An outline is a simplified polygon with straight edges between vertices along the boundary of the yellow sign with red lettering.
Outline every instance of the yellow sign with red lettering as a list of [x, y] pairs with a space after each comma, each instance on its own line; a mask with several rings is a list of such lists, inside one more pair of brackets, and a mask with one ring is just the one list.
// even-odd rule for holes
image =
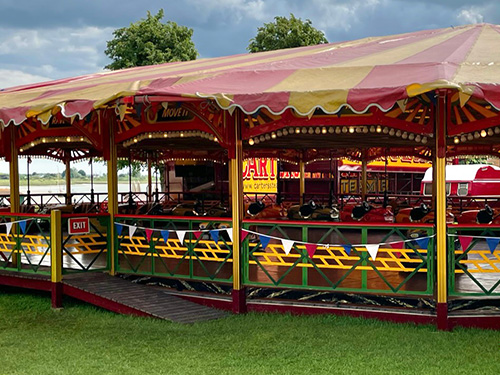
[[277, 193], [277, 160], [268, 158], [252, 158], [243, 160], [243, 191], [246, 193]]
[[[388, 167], [407, 167], [420, 168], [425, 170], [432, 166], [432, 164], [424, 159], [420, 159], [415, 157], [397, 157], [389, 156], [387, 162]], [[362, 165], [362, 161], [356, 161], [345, 159], [341, 159], [341, 165]], [[368, 166], [385, 166], [385, 160], [374, 160], [368, 162]]]

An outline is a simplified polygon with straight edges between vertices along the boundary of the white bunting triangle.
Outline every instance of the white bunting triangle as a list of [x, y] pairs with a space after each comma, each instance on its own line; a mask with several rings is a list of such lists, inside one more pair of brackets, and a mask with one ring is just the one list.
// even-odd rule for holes
[[372, 244], [370, 245], [364, 245], [366, 248], [372, 259], [372, 260], [376, 260], [377, 255], [380, 245], [378, 244]]
[[10, 234], [13, 223], [11, 222], [7, 222], [5, 223], [6, 229], [6, 234]]
[[137, 228], [136, 226], [131, 226], [127, 227], [129, 228], [129, 237], [131, 241], [132, 239], [134, 234]]
[[232, 228], [228, 228], [227, 227], [226, 232], [229, 238], [231, 243], [233, 242], [233, 230]]
[[285, 239], [283, 239], [281, 240], [284, 251], [287, 256], [290, 252], [294, 243], [294, 241]]
[[180, 244], [183, 244], [186, 232], [187, 231], [177, 230], [176, 233], [180, 242]]

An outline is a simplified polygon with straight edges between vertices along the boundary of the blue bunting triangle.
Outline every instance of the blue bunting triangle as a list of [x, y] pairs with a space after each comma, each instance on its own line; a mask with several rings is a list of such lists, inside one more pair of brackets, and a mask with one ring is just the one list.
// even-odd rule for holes
[[160, 232], [162, 233], [161, 234], [165, 242], [166, 243], [167, 243], [169, 236], [169, 231], [164, 230]]
[[429, 240], [430, 240], [429, 237], [423, 237], [425, 238], [420, 238], [415, 240], [418, 245], [423, 249], [427, 249], [428, 248]]
[[267, 236], [261, 235], [259, 235], [259, 239], [262, 245], [262, 248], [265, 249], [269, 243], [271, 238]]
[[497, 238], [493, 237], [491, 238], [487, 238], [486, 241], [488, 245], [490, 251], [492, 254], [495, 250], [497, 246], [500, 241], [500, 238]]
[[119, 237], [122, 234], [123, 226], [124, 225], [118, 224], [115, 223], [115, 226], [117, 234]]
[[26, 220], [22, 220], [24, 221], [20, 221], [19, 224], [19, 225], [21, 229], [23, 234], [25, 234], [26, 228]]
[[215, 243], [218, 243], [219, 237], [219, 231], [217, 230], [210, 230], [209, 232], [212, 238]]
[[349, 255], [350, 255], [352, 249], [352, 245], [349, 245], [345, 244], [343, 245], [342, 245], [344, 249], [348, 256]]

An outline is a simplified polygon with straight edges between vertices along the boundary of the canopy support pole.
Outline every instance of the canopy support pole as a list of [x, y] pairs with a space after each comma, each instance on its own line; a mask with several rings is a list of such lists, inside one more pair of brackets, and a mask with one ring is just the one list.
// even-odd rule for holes
[[147, 197], [147, 200], [152, 203], [153, 199], [152, 179], [152, 163], [151, 158], [148, 154], [147, 162], [147, 166], [148, 174], [147, 179], [148, 177]]
[[447, 330], [450, 328], [448, 324], [447, 285], [447, 238], [446, 215], [446, 178], [445, 174], [446, 158], [446, 90], [441, 90], [437, 92], [437, 101], [435, 117], [436, 121], [435, 127], [436, 141], [436, 165], [435, 163], [436, 177], [435, 183], [436, 187], [436, 194], [435, 198], [436, 206], [435, 210], [436, 214], [436, 242], [437, 264], [437, 328], [440, 330]]
[[[18, 151], [15, 143], [15, 139], [16, 139], [14, 126], [10, 126], [10, 158], [9, 162], [10, 182], [10, 199], [11, 213], [17, 213], [21, 212], [20, 207], [19, 173], [18, 158]], [[13, 238], [16, 243], [11, 259], [12, 265], [19, 268], [21, 267], [19, 253], [18, 241], [16, 241], [14, 235]], [[15, 223], [11, 229], [11, 234], [16, 232]], [[15, 216], [10, 220], [15, 221]]]
[[[234, 129], [233, 148], [229, 154], [229, 161], [232, 210], [232, 240], [233, 254], [233, 282], [232, 301], [234, 313], [246, 313], [246, 292], [241, 279], [242, 264], [241, 257], [242, 253], [241, 249], [240, 234], [243, 217], [243, 187], [242, 181], [243, 159], [241, 133], [241, 112], [237, 109], [233, 114], [232, 118], [234, 122], [233, 129]], [[224, 112], [224, 121], [226, 121], [228, 114]]]
[[366, 201], [367, 187], [367, 167], [366, 150], [362, 150], [362, 161], [361, 182], [361, 195], [362, 201]]
[[[109, 142], [109, 158], [107, 161], [107, 175], [108, 197], [108, 211], [110, 218], [110, 224], [108, 229], [109, 233], [108, 239], [110, 243], [107, 250], [111, 252], [109, 258], [110, 263], [109, 267], [110, 271], [110, 275], [115, 275], [116, 271], [116, 253], [115, 224], [114, 226], [115, 216], [118, 212], [118, 191], [117, 168], [117, 150], [115, 142], [115, 122], [113, 116], [109, 116], [108, 119], [110, 141]], [[101, 120], [100, 111], [98, 117], [100, 123]]]
[[70, 160], [66, 158], [65, 165], [65, 172], [66, 192], [66, 199], [65, 204], [70, 206], [71, 202], [71, 171]]
[[302, 154], [299, 163], [299, 204], [302, 205], [304, 204], [305, 186], [305, 165]]

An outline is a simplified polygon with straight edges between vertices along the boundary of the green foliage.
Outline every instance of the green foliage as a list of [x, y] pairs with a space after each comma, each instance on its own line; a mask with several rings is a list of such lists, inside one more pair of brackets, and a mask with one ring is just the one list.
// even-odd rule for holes
[[114, 61], [105, 67], [112, 70], [141, 66], [159, 64], [169, 62], [195, 60], [198, 54], [194, 44], [191, 39], [193, 34], [193, 29], [183, 26], [178, 25], [174, 22], [170, 21], [163, 23], [161, 21], [164, 15], [163, 9], [160, 9], [156, 15], [152, 15], [148, 10], [147, 18], [130, 24], [130, 27], [119, 28], [113, 32], [114, 38], [107, 42], [107, 48], [104, 53]]
[[471, 157], [463, 158], [459, 159], [459, 164], [491, 164], [489, 163], [488, 162], [488, 156], [469, 156]]
[[78, 173], [81, 177], [86, 177], [86, 172], [83, 170], [79, 170]]
[[264, 26], [258, 28], [257, 35], [251, 39], [247, 49], [251, 53], [264, 51], [268, 51], [296, 47], [329, 43], [322, 31], [318, 30], [312, 26], [312, 22], [308, 19], [304, 21], [290, 13], [290, 18], [278, 16], [274, 18], [276, 22], [265, 23]]
[[[79, 172], [77, 168], [72, 167], [71, 169], [70, 167], [70, 176], [71, 178], [75, 178], [82, 177], [82, 176]], [[65, 178], [66, 172], [66, 170], [65, 170], [61, 173], [61, 177], [64, 178]]]
[[[133, 161], [131, 163], [132, 177], [138, 178], [141, 174], [142, 165], [141, 163], [136, 161]], [[127, 171], [126, 172], [126, 176], [128, 176], [129, 170], [129, 161], [125, 159], [120, 159], [118, 160], [117, 161], [117, 167], [118, 171], [123, 170]]]

